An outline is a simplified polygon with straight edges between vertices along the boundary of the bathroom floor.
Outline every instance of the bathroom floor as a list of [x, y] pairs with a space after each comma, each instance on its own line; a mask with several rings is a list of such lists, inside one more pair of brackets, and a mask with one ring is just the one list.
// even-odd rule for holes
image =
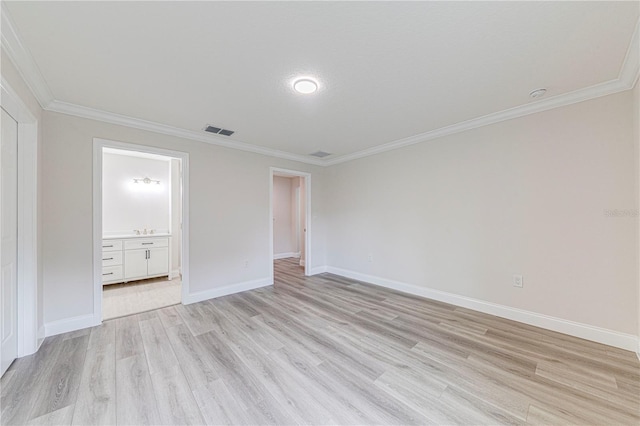
[[103, 320], [111, 319], [134, 314], [181, 303], [181, 278], [177, 277], [172, 280], [167, 280], [167, 277], [159, 277], [145, 280], [141, 280], [127, 283], [114, 284], [103, 286]]

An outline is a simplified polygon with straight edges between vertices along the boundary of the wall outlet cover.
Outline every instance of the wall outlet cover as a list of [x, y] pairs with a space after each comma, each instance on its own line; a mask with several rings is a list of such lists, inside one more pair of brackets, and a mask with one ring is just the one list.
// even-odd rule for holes
[[522, 288], [523, 286], [523, 276], [521, 275], [513, 275], [513, 286], [516, 287]]

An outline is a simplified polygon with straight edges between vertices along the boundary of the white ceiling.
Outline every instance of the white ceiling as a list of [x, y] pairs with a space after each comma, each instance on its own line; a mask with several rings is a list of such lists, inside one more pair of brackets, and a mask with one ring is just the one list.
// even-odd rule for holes
[[[305, 156], [319, 150], [335, 154], [326, 161], [469, 120], [535, 102], [527, 96], [533, 88], [547, 87], [547, 99], [618, 79], [640, 12], [639, 2], [174, 2], [5, 2], [23, 45], [30, 53], [55, 100], [198, 132], [208, 123], [237, 132], [231, 137], [202, 135], [212, 140], [251, 145]], [[299, 95], [290, 88], [295, 76], [312, 76], [320, 82], [320, 91], [313, 95]]]

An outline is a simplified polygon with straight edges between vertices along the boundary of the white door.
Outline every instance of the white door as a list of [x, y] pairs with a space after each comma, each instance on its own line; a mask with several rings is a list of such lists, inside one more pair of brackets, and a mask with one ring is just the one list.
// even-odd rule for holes
[[168, 247], [158, 247], [149, 249], [148, 264], [148, 273], [150, 276], [155, 275], [168, 274], [168, 259]]
[[147, 249], [139, 249], [135, 250], [124, 250], [125, 279], [129, 280], [138, 278], [147, 277], [147, 257], [148, 253]]
[[1, 224], [0, 271], [0, 306], [2, 310], [0, 317], [0, 342], [1, 346], [0, 369], [2, 375], [17, 356], [17, 224], [17, 170], [18, 124], [7, 112], [2, 109], [0, 122], [1, 132], [1, 139], [0, 162], [1, 166], [0, 181], [0, 220]]

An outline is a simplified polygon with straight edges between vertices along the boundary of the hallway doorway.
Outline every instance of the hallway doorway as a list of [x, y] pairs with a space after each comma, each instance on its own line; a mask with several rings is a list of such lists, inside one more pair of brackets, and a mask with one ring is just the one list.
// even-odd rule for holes
[[[304, 275], [310, 275], [311, 265], [311, 177], [309, 173], [283, 169], [270, 168], [270, 252], [272, 260], [283, 259], [289, 259], [296, 262], [300, 268], [304, 270]], [[273, 280], [273, 266], [270, 274]]]

